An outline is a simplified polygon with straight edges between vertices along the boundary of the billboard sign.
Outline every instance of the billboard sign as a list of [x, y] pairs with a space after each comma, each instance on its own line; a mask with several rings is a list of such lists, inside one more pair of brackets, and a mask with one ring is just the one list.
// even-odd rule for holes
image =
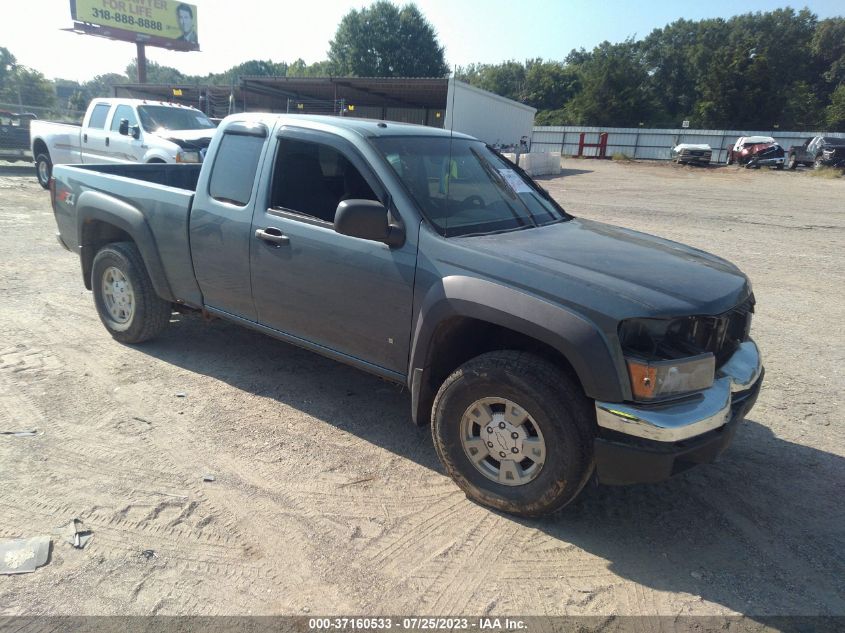
[[[182, 50], [199, 50], [197, 32], [198, 17], [196, 5], [170, 0], [70, 0], [72, 18], [85, 31], [111, 38], [138, 42]], [[94, 25], [100, 29], [91, 29], [88, 25]]]

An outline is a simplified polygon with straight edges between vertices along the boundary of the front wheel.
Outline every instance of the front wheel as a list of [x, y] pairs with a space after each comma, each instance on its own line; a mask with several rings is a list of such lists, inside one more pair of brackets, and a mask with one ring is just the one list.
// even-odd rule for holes
[[40, 185], [45, 189], [49, 189], [49, 183], [52, 173], [52, 163], [48, 153], [41, 153], [36, 156], [35, 163], [36, 176]]
[[156, 294], [137, 246], [129, 242], [107, 244], [95, 256], [92, 268], [92, 286], [96, 308], [101, 321], [113, 338], [123, 343], [139, 343], [156, 337], [168, 323], [172, 311], [170, 303], [162, 299]]
[[790, 154], [788, 160], [788, 169], [790, 170], [794, 170], [797, 168], [798, 164], [797, 159], [795, 154]]
[[824, 167], [823, 159], [821, 155], [820, 155], [815, 158], [813, 165], [814, 170], [818, 170]]
[[594, 467], [592, 447], [595, 423], [589, 401], [575, 382], [556, 366], [532, 354], [512, 351], [499, 351], [481, 355], [467, 362], [449, 376], [440, 388], [434, 401], [432, 432], [437, 453], [447, 472], [470, 499], [482, 505], [520, 516], [536, 517], [560, 510], [573, 501], [589, 479]]

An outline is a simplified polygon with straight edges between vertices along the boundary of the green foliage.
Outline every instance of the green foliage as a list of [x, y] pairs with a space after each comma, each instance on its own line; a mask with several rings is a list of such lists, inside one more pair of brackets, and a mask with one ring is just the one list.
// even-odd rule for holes
[[831, 96], [830, 104], [825, 111], [825, 121], [829, 129], [833, 131], [845, 131], [845, 85], [840, 84], [836, 89]]
[[845, 18], [831, 18], [818, 23], [811, 42], [811, 52], [819, 61], [824, 69], [822, 75], [825, 81], [835, 86], [842, 84], [845, 80]]
[[0, 80], [0, 102], [15, 103], [34, 108], [48, 108], [54, 106], [56, 99], [56, 94], [53, 84], [38, 71], [17, 64], [13, 55], [9, 53], [7, 49], [0, 49]]
[[[175, 68], [162, 65], [147, 59], [147, 83], [154, 84], [182, 84], [187, 82], [187, 77]], [[137, 66], [137, 60], [133, 59], [127, 66], [125, 71], [126, 77], [122, 83], [135, 83], [138, 81]]]
[[377, 1], [368, 8], [352, 9], [343, 17], [329, 48], [329, 61], [334, 74], [364, 77], [444, 77], [449, 71], [444, 59], [444, 49], [438, 44], [435, 31], [413, 3], [400, 8], [387, 1]]
[[845, 17], [820, 21], [808, 10], [785, 9], [741, 15], [728, 19], [680, 20], [653, 31], [641, 41], [605, 42], [590, 51], [573, 49], [563, 62], [529, 60], [522, 64], [512, 61], [492, 65], [474, 64], [457, 70], [457, 78], [492, 92], [532, 105], [539, 110], [535, 120], [538, 125], [580, 124], [618, 126], [678, 127], [683, 120], [689, 120], [691, 127], [811, 129], [839, 124], [839, 103], [830, 100], [845, 80]]
[[326, 60], [307, 65], [301, 57], [288, 66], [286, 75], [290, 77], [326, 77], [330, 75], [330, 62]]
[[2, 92], [6, 85], [7, 80], [10, 78], [17, 65], [16, 59], [9, 50], [3, 47], [0, 47], [0, 92]]
[[621, 44], [601, 43], [578, 68], [582, 89], [569, 102], [566, 107], [575, 123], [613, 126], [635, 126], [646, 118], [652, 116], [657, 109], [657, 102], [652, 96], [649, 78], [641, 58], [641, 49], [635, 42], [629, 40]]

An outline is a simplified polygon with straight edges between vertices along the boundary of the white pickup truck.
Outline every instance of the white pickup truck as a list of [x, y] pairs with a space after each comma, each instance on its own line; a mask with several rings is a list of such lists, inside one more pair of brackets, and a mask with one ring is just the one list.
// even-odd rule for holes
[[48, 189], [53, 164], [106, 163], [201, 163], [216, 126], [200, 109], [166, 102], [118, 98], [102, 98], [91, 101], [81, 126], [33, 120], [30, 130], [30, 140], [38, 182]]

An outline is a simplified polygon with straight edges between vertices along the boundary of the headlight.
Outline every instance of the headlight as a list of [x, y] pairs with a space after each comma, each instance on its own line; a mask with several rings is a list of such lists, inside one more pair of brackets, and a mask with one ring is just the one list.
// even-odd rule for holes
[[196, 163], [201, 162], [200, 157], [200, 151], [181, 151], [176, 153], [176, 162], [183, 163]]
[[685, 359], [658, 361], [648, 361], [626, 357], [627, 367], [634, 399], [640, 401], [652, 401], [701, 390], [713, 385], [715, 373], [715, 357], [711, 352]]

